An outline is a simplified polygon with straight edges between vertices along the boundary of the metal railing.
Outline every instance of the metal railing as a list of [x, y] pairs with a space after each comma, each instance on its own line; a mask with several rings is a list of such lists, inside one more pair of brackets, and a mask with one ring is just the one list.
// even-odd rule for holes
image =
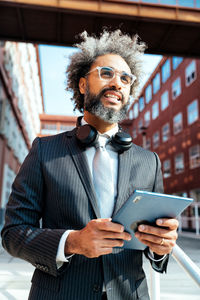
[[[183, 268], [185, 272], [189, 274], [191, 277], [197, 284], [200, 288], [200, 269], [185, 253], [177, 244], [173, 249], [172, 257], [174, 258], [179, 265]], [[150, 271], [150, 294], [151, 300], [160, 300], [160, 274], [155, 271], [151, 268]]]

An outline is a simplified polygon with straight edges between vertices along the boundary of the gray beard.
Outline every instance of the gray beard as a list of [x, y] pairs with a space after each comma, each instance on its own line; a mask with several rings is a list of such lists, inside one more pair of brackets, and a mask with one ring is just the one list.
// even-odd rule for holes
[[[129, 101], [124, 105], [122, 107], [119, 111], [114, 110], [113, 108], [108, 108], [103, 106], [101, 102], [101, 98], [103, 95], [107, 90], [117, 90], [112, 88], [102, 90], [98, 95], [94, 95], [90, 93], [88, 85], [87, 85], [85, 94], [84, 99], [84, 110], [85, 110], [96, 116], [100, 119], [111, 124], [116, 123], [118, 123], [122, 121], [126, 118], [127, 110], [128, 112]], [[122, 95], [122, 103], [124, 98]]]

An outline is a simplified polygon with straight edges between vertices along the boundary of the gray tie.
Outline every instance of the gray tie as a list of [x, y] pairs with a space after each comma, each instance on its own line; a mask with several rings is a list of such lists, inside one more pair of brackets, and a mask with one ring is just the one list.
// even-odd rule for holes
[[96, 152], [94, 156], [93, 163], [93, 181], [98, 201], [98, 203], [100, 211], [101, 218], [107, 218], [111, 217], [113, 211], [114, 205], [113, 201], [110, 199], [110, 195], [114, 195], [114, 189], [113, 174], [111, 164], [111, 160], [108, 152], [105, 147], [105, 144], [104, 146], [100, 146], [99, 142], [96, 147]]

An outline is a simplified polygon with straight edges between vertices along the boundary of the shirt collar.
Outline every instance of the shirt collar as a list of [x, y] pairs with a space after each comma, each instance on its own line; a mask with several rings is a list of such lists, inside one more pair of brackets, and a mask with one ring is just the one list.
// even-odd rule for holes
[[[118, 132], [119, 130], [118, 124], [116, 124], [116, 126], [111, 129], [107, 131], [102, 134], [99, 132], [98, 131], [99, 136], [106, 137], [106, 138], [110, 138]], [[84, 125], [89, 124], [83, 119], [85, 118], [82, 118], [81, 123], [81, 125]]]

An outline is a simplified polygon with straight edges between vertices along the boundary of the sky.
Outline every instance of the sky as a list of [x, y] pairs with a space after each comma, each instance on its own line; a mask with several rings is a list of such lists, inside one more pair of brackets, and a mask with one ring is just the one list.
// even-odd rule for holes
[[[40, 45], [39, 50], [41, 66], [41, 73], [43, 89], [44, 103], [44, 109], [46, 114], [63, 115], [71, 116], [74, 115], [78, 115], [81, 113], [73, 111], [73, 102], [69, 99], [73, 96], [71, 93], [66, 91], [66, 76], [65, 72], [69, 63], [69, 57], [78, 49], [77, 48], [56, 46]], [[143, 66], [145, 74], [144, 78], [141, 84], [141, 88], [155, 68], [162, 57], [158, 55], [144, 55], [144, 61]]]

